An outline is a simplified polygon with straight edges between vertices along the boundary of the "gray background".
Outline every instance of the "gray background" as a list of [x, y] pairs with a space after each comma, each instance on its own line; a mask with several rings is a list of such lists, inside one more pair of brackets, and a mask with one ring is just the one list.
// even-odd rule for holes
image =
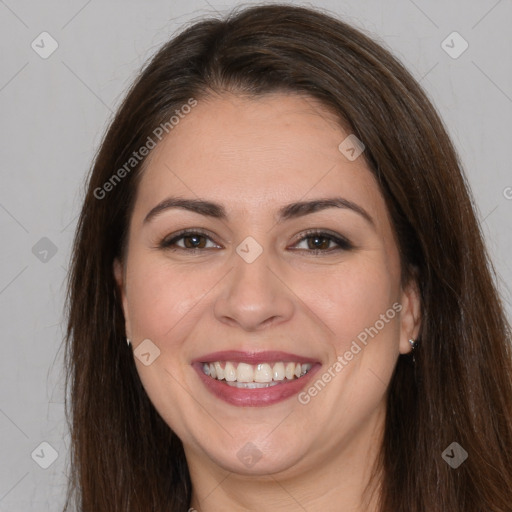
[[[1, 147], [0, 223], [2, 239], [0, 247], [0, 314], [2, 330], [0, 366], [0, 512], [58, 511], [63, 503], [69, 442], [63, 404], [62, 351], [64, 286], [72, 238], [83, 192], [84, 178], [109, 120], [142, 63], [185, 22], [209, 14], [224, 13], [238, 2], [194, 1], [120, 1], [76, 0], [68, 2], [0, 0], [0, 30], [2, 61], [0, 73]], [[476, 200], [478, 213], [500, 281], [500, 290], [511, 318], [512, 187], [510, 122], [512, 109], [512, 0], [445, 1], [407, 0], [335, 0], [302, 4], [324, 7], [373, 35], [399, 57], [422, 85], [441, 114], [459, 152]], [[455, 30], [470, 44], [467, 50], [454, 60], [440, 45]], [[45, 30], [58, 42], [58, 49], [45, 60], [31, 46], [32, 41], [47, 52], [50, 40], [37, 37]], [[51, 449], [39, 443], [48, 442], [59, 454], [47, 469], [40, 467], [53, 461]], [[447, 39], [457, 51], [461, 41]]]

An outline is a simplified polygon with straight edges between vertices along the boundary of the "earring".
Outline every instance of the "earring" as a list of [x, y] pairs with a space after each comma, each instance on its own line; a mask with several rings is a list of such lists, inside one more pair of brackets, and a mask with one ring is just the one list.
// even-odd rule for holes
[[128, 338], [126, 338], [127, 344], [129, 347], [131, 343], [131, 340]]
[[411, 346], [412, 358], [413, 365], [416, 362], [414, 352], [416, 347], [417, 341], [412, 339], [410, 339], [408, 340]]

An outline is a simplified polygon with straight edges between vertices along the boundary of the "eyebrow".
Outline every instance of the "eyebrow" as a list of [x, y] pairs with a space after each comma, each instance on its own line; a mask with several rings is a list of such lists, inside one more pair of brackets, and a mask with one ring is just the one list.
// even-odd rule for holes
[[[278, 223], [291, 219], [305, 216], [309, 214], [330, 208], [337, 208], [348, 209], [358, 214], [374, 227], [376, 226], [372, 218], [364, 208], [353, 202], [341, 197], [322, 198], [321, 199], [291, 203], [280, 208], [278, 212]], [[221, 204], [205, 200], [197, 199], [191, 199], [176, 197], [168, 197], [159, 203], [149, 211], [142, 224], [146, 224], [163, 212], [170, 209], [177, 208], [182, 209], [225, 221], [229, 220], [225, 209]]]

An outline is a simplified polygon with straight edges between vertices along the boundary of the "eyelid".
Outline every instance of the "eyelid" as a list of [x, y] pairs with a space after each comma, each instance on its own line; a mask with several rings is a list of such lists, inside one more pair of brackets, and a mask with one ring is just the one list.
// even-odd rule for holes
[[[296, 245], [301, 242], [315, 235], [321, 238], [326, 238], [336, 243], [338, 247], [333, 249], [323, 250], [317, 249], [303, 250], [310, 253], [330, 253], [336, 250], [343, 250], [347, 251], [355, 248], [352, 242], [347, 238], [342, 235], [327, 229], [307, 229], [309, 230], [302, 231], [292, 245]], [[296, 248], [291, 250], [297, 250]]]
[[[170, 235], [165, 237], [157, 244], [158, 248], [166, 249], [170, 249], [172, 243], [175, 243], [179, 240], [187, 236], [196, 235], [194, 234], [201, 235], [213, 242], [217, 245], [220, 245], [215, 240], [211, 233], [201, 228], [186, 228]], [[177, 250], [190, 251], [200, 251], [205, 249], [183, 248], [178, 246]]]
[[[317, 254], [323, 253], [328, 254], [337, 251], [348, 251], [355, 248], [351, 241], [344, 236], [326, 229], [309, 229], [299, 233], [292, 245], [292, 247], [305, 240], [313, 236], [317, 236], [321, 238], [325, 238], [335, 243], [337, 247], [326, 249], [290, 249], [296, 251], [303, 251], [308, 253]], [[171, 247], [178, 241], [188, 236], [197, 235], [201, 235], [219, 246], [210, 232], [201, 228], [186, 228], [163, 238], [158, 244], [157, 248], [190, 252], [200, 252], [206, 250], [210, 250], [213, 248], [197, 248]]]

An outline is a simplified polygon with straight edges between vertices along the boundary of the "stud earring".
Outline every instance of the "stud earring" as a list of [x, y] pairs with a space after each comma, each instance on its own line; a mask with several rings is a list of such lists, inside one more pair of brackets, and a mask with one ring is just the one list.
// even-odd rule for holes
[[127, 344], [129, 347], [131, 343], [131, 340], [128, 338], [126, 338]]

